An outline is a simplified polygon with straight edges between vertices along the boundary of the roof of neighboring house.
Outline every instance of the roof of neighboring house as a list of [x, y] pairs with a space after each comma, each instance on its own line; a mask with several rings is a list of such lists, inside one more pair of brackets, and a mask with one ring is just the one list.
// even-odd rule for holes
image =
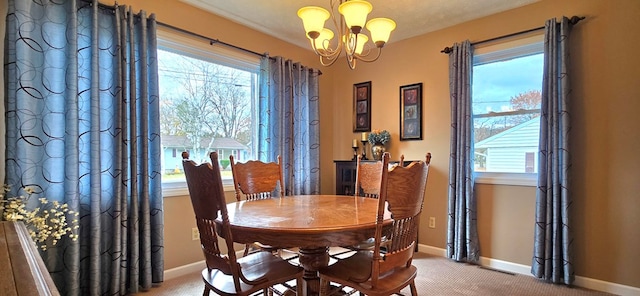
[[500, 148], [513, 147], [519, 147], [538, 146], [538, 141], [540, 126], [539, 116], [530, 120], [497, 134], [483, 140], [474, 145], [475, 149], [481, 148], [502, 147]]
[[212, 147], [214, 148], [235, 149], [247, 149], [247, 146], [240, 143], [234, 139], [230, 138], [215, 138]]
[[[188, 148], [193, 146], [190, 140], [186, 136], [170, 135], [162, 135], [161, 138], [162, 146], [167, 147]], [[247, 146], [242, 144], [234, 139], [228, 138], [214, 138], [211, 148], [224, 149], [238, 149], [245, 150], [249, 148]], [[206, 148], [210, 145], [211, 138], [205, 138], [200, 141], [200, 147]]]

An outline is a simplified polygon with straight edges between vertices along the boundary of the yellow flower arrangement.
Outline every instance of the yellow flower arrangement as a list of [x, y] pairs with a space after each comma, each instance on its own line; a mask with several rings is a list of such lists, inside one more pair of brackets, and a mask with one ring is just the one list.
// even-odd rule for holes
[[[73, 232], [79, 228], [77, 219], [78, 213], [69, 209], [68, 204], [55, 201], [50, 202], [45, 198], [39, 198], [40, 206], [31, 211], [26, 210], [26, 204], [35, 191], [28, 186], [21, 189], [27, 196], [14, 196], [16, 197], [5, 196], [11, 189], [9, 185], [4, 185], [3, 190], [0, 194], [0, 210], [2, 214], [2, 219], [6, 221], [22, 221], [26, 226], [30, 235], [34, 241], [42, 250], [46, 250], [49, 242], [55, 246], [59, 240], [66, 235], [75, 242], [79, 236]], [[70, 225], [67, 220], [67, 216], [73, 216]]]

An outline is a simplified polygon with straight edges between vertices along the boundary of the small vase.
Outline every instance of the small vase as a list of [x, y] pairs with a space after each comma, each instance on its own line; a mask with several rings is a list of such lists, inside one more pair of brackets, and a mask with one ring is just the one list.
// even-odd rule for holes
[[381, 160], [383, 155], [386, 150], [385, 146], [381, 144], [373, 144], [371, 148], [373, 160]]

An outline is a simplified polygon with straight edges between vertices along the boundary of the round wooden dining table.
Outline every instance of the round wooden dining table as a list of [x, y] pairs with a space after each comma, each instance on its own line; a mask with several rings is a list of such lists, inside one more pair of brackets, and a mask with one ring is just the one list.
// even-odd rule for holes
[[[231, 231], [235, 242], [240, 243], [250, 243], [257, 242], [279, 248], [299, 248], [299, 261], [304, 269], [304, 280], [306, 295], [318, 295], [320, 286], [319, 279], [317, 272], [320, 267], [326, 266], [329, 262], [329, 247], [354, 245], [364, 240], [374, 236], [378, 204], [378, 200], [370, 198], [339, 195], [296, 195], [287, 197], [258, 200], [233, 202], [227, 205]], [[390, 220], [390, 213], [385, 211], [385, 220]]]

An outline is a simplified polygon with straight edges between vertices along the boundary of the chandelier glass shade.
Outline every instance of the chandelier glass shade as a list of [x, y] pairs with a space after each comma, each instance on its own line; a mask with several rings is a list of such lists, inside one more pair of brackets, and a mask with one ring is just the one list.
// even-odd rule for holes
[[[391, 32], [397, 27], [393, 20], [386, 18], [375, 18], [367, 21], [367, 17], [373, 8], [369, 2], [361, 0], [330, 0], [331, 12], [321, 7], [313, 6], [304, 7], [298, 10], [298, 15], [302, 20], [306, 34], [314, 51], [319, 57], [322, 65], [329, 66], [333, 64], [344, 51], [348, 65], [351, 69], [355, 69], [357, 59], [366, 62], [373, 62], [379, 58], [383, 47], [389, 39]], [[333, 41], [335, 35], [333, 31], [324, 27], [325, 23], [331, 17], [338, 35], [337, 41]], [[339, 17], [335, 13], [335, 7], [338, 3]], [[364, 27], [370, 33], [370, 39], [364, 32]], [[374, 46], [370, 46], [368, 40], [371, 40]]]

